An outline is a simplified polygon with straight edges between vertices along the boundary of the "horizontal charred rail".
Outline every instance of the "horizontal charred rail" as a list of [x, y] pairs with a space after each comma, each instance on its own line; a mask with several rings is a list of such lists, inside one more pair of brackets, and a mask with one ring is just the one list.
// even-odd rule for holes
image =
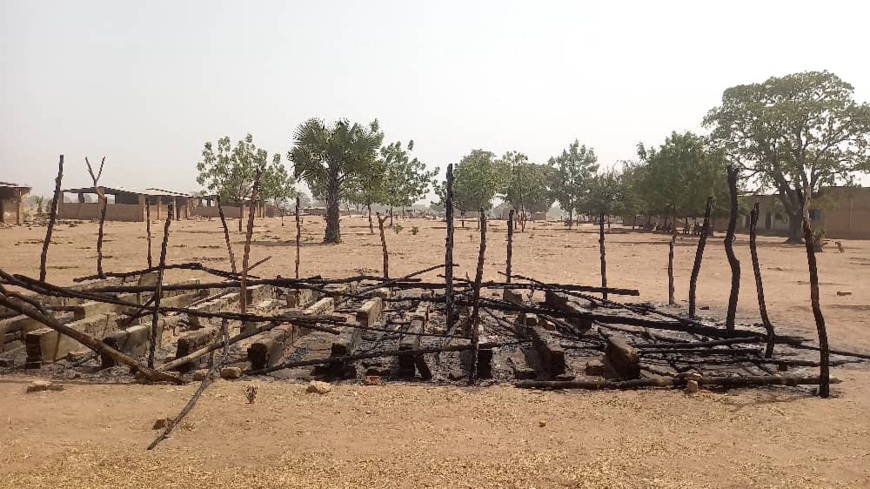
[[[677, 388], [684, 387], [689, 379], [678, 377], [660, 378], [637, 379], [622, 381], [544, 381], [528, 380], [516, 382], [514, 385], [519, 388], [552, 390], [561, 389], [617, 390], [623, 390], [650, 387], [664, 387]], [[732, 388], [771, 385], [784, 385], [788, 386], [807, 385], [816, 385], [820, 383], [819, 377], [789, 376], [761, 376], [723, 377], [702, 377], [696, 380], [700, 386]], [[831, 379], [831, 383], [840, 383], [839, 379]]]
[[764, 341], [762, 337], [755, 336], [749, 337], [742, 337], [708, 341], [679, 343], [652, 343], [634, 344], [633, 346], [638, 349], [676, 349], [678, 350], [682, 349], [703, 348], [715, 346], [722, 346], [735, 344], [752, 343], [759, 343]]
[[[305, 366], [325, 365], [334, 362], [346, 362], [366, 359], [399, 356], [402, 355], [420, 355], [433, 353], [463, 351], [472, 349], [472, 345], [470, 344], [463, 344], [422, 348], [414, 350], [391, 350], [376, 352], [369, 352], [348, 356], [296, 361], [292, 361], [262, 369], [244, 372], [247, 375], [261, 375], [280, 370]], [[481, 348], [495, 348], [520, 344], [529, 342], [527, 341], [519, 341], [503, 343], [486, 343], [478, 345]]]

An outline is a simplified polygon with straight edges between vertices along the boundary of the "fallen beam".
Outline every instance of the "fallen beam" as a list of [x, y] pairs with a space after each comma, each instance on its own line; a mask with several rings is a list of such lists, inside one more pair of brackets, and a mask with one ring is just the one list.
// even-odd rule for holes
[[[596, 380], [592, 381], [547, 381], [525, 380], [516, 382], [514, 386], [519, 388], [552, 390], [561, 389], [616, 390], [623, 390], [650, 387], [666, 387], [677, 388], [684, 387], [689, 379], [677, 377], [663, 377], [617, 381]], [[794, 386], [799, 385], [817, 385], [820, 381], [819, 377], [783, 376], [751, 376], [747, 377], [703, 377], [697, 380], [699, 386], [733, 388], [772, 385]], [[840, 383], [839, 379], [831, 379], [831, 383]]]

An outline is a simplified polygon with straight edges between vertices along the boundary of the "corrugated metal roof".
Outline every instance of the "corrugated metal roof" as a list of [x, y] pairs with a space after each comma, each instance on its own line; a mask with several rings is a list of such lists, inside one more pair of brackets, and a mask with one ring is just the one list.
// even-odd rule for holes
[[[104, 192], [111, 195], [124, 194], [129, 194], [153, 196], [183, 197], [187, 198], [192, 197], [188, 194], [184, 193], [152, 188], [141, 190], [130, 188], [117, 187], [101, 186]], [[62, 192], [75, 193], [96, 193], [96, 192], [94, 187], [82, 187], [84, 188], [66, 189]]]

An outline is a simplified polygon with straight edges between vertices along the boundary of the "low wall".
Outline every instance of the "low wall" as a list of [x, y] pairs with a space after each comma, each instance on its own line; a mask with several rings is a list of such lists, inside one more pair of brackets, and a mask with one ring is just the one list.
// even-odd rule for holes
[[[63, 219], [92, 220], [99, 220], [100, 216], [100, 209], [101, 205], [98, 203], [62, 203], [59, 209], [58, 218]], [[144, 221], [144, 209], [138, 205], [120, 204], [107, 204], [106, 220], [113, 221], [140, 222]]]
[[[191, 216], [195, 216], [211, 218], [215, 218], [219, 217], [218, 206], [200, 206], [193, 209], [190, 213]], [[241, 213], [241, 208], [236, 206], [222, 206], [226, 218], [239, 218]]]

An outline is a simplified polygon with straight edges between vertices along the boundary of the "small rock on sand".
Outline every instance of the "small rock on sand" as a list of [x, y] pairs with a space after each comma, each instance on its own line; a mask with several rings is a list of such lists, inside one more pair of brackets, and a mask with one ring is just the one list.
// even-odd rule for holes
[[36, 380], [31, 383], [27, 388], [26, 392], [28, 393], [50, 391], [60, 391], [64, 390], [64, 386], [53, 384], [52, 382], [44, 380]]
[[229, 380], [239, 379], [242, 374], [241, 368], [237, 367], [226, 367], [221, 370], [220, 376], [224, 379]]
[[325, 394], [331, 391], [332, 388], [331, 384], [325, 382], [319, 381], [311, 381], [308, 385], [306, 389], [306, 393], [312, 393]]

